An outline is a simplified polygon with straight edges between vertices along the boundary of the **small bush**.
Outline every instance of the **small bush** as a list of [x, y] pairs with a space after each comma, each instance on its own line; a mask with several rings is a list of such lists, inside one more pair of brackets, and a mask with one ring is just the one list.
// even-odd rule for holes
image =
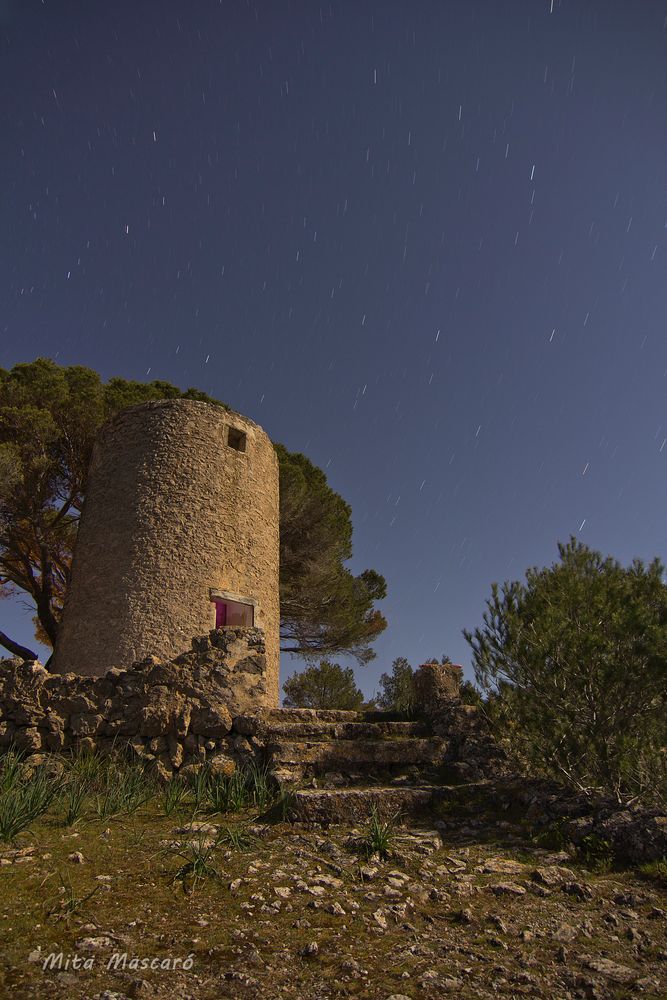
[[210, 769], [207, 765], [203, 765], [199, 770], [195, 772], [189, 777], [188, 782], [189, 787], [194, 799], [194, 805], [195, 811], [199, 811], [202, 807], [206, 800], [211, 780], [211, 773]]
[[96, 751], [77, 748], [62, 758], [67, 773], [70, 779], [77, 779], [91, 788], [103, 783], [110, 766], [111, 758]]
[[2, 755], [0, 766], [0, 795], [4, 792], [9, 791], [15, 787], [22, 781], [25, 770], [25, 755], [13, 748]]
[[540, 830], [533, 832], [531, 839], [536, 846], [549, 850], [558, 851], [564, 851], [567, 847], [568, 843], [564, 828], [565, 820], [556, 820]]

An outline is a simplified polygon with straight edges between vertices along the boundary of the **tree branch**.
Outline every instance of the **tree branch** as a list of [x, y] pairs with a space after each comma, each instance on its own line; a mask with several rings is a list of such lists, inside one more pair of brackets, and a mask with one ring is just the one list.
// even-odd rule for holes
[[15, 655], [20, 657], [25, 660], [37, 660], [38, 658], [37, 654], [26, 647], [24, 647], [10, 639], [6, 634], [0, 631], [0, 645], [4, 647]]

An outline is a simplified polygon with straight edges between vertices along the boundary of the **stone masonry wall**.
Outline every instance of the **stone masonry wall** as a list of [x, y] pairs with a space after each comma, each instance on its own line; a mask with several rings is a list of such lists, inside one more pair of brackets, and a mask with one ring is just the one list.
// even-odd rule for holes
[[[65, 750], [76, 746], [106, 751], [128, 745], [163, 777], [206, 761], [233, 768], [232, 759], [253, 751], [238, 728], [243, 729], [243, 716], [258, 713], [266, 701], [266, 661], [263, 631], [256, 628], [238, 629], [224, 628], [192, 640], [192, 649], [164, 663], [151, 655], [126, 670], [111, 669], [102, 677], [49, 673], [39, 664], [12, 659], [0, 661], [0, 748], [14, 745], [30, 754]], [[239, 728], [234, 727], [234, 717], [239, 717]]]

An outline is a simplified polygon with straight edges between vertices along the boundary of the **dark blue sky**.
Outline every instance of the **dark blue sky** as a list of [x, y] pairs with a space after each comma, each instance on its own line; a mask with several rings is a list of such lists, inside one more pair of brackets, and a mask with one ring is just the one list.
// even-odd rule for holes
[[[0, 366], [44, 356], [94, 367], [103, 374], [198, 386], [261, 423], [270, 435], [325, 468], [331, 483], [353, 506], [356, 571], [371, 566], [387, 576], [389, 629], [377, 644], [378, 658], [357, 677], [368, 693], [397, 654], [418, 662], [442, 651], [469, 665], [461, 629], [479, 623], [492, 581], [521, 577], [527, 566], [553, 561], [557, 541], [572, 535], [623, 560], [667, 554], [667, 2], [663, 0], [457, 0], [453, 2], [238, 2], [155, 0], [103, 3], [0, 0], [2, 240], [0, 244]], [[3, 629], [31, 644], [30, 615], [6, 601], [0, 608]]]

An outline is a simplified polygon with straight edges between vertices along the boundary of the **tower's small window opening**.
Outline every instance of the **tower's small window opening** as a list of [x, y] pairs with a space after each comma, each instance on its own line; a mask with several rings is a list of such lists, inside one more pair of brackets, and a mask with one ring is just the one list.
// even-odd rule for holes
[[246, 434], [242, 431], [229, 426], [228, 431], [227, 443], [230, 448], [245, 453], [246, 449]]
[[246, 627], [252, 627], [254, 624], [254, 606], [249, 603], [245, 603], [226, 599], [214, 598], [216, 613], [215, 627], [219, 628], [227, 626]]

